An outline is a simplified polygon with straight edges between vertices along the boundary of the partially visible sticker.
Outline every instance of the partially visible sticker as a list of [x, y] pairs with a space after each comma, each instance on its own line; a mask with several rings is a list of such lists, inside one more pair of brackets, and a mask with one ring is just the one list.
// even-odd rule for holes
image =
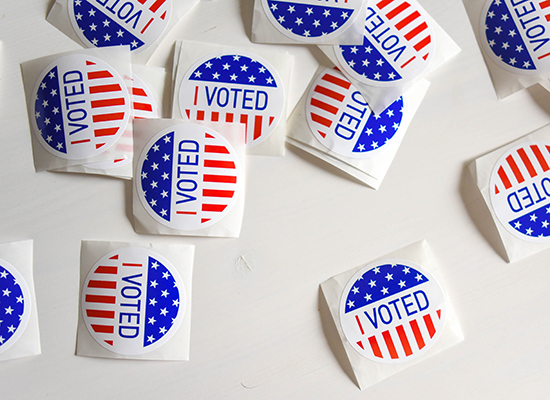
[[480, 26], [480, 33], [481, 41], [486, 52], [495, 63], [509, 72], [523, 74], [537, 74], [550, 72], [550, 3], [546, 1], [488, 0], [483, 8]]
[[351, 278], [346, 285], [341, 298], [339, 310], [341, 325], [345, 336], [349, 343], [359, 354], [373, 361], [387, 364], [404, 362], [416, 358], [429, 350], [440, 336], [444, 326], [446, 313], [444, 293], [434, 278], [414, 262], [396, 259], [386, 259], [381, 261], [374, 262], [364, 267]]
[[100, 154], [115, 144], [126, 128], [131, 115], [129, 95], [125, 83], [116, 70], [104, 61], [96, 57], [80, 54], [74, 54], [59, 58], [48, 66], [40, 75], [34, 88], [31, 103], [33, 129], [41, 145], [52, 155], [65, 159], [81, 159], [90, 158]]
[[89, 47], [102, 47], [126, 45], [133, 51], [140, 52], [148, 48], [156, 42], [165, 30], [170, 19], [173, 0], [69, 0], [69, 15], [73, 28], [83, 42]]
[[490, 183], [490, 197], [492, 206], [498, 219], [508, 232], [522, 240], [535, 243], [550, 243], [550, 143], [542, 142], [528, 142], [517, 146], [504, 153], [495, 165], [491, 174]]
[[143, 206], [151, 217], [161, 224], [174, 229], [186, 231], [209, 227], [227, 215], [238, 199], [242, 186], [242, 174], [238, 156], [229, 142], [214, 130], [195, 124], [187, 123], [173, 126], [163, 130], [155, 135], [144, 148], [140, 156], [135, 173], [138, 196]]
[[134, 118], [138, 119], [159, 118], [158, 108], [153, 94], [147, 85], [140, 77], [133, 73], [132, 76], [132, 101], [134, 114]]
[[191, 67], [184, 77], [179, 90], [179, 108], [182, 115], [192, 121], [224, 121], [228, 123], [240, 123], [246, 125], [246, 141], [247, 147], [253, 147], [265, 140], [274, 130], [282, 117], [285, 98], [283, 83], [276, 70], [264, 60], [257, 56], [246, 52], [232, 53], [220, 52], [206, 56]]
[[310, 43], [314, 43], [320, 39], [324, 41], [340, 35], [348, 29], [353, 23], [357, 17], [363, 4], [363, 0], [348, 0], [339, 3], [338, 0], [327, 0], [321, 3], [317, 0], [283, 1], [272, 0], [262, 0], [262, 4], [265, 12], [269, 20], [281, 33], [290, 38], [301, 42]]
[[378, 150], [383, 148], [396, 134], [402, 122], [404, 110], [404, 104], [402, 96], [379, 115], [374, 114], [361, 94], [340, 72], [335, 69], [326, 68], [316, 79], [310, 89], [306, 105], [306, 117], [310, 128], [313, 134], [326, 148], [346, 157], [363, 158], [378, 154]]
[[179, 328], [186, 309], [186, 293], [183, 281], [174, 266], [160, 254], [146, 248], [128, 247], [111, 252], [104, 256], [92, 267], [85, 280], [81, 295], [82, 314], [86, 327], [93, 338], [104, 348], [115, 353], [125, 355], [139, 355], [155, 350], [166, 343]]
[[435, 38], [432, 24], [425, 13], [416, 5], [403, 0], [380, 0], [367, 9], [363, 46], [348, 45], [342, 46], [335, 46], [335, 52], [342, 68], [354, 78], [361, 82], [376, 86], [392, 86], [398, 83], [405, 83], [421, 75], [430, 63], [435, 51]]
[[10, 264], [6, 261], [0, 258], [0, 353], [4, 352], [14, 344], [20, 337], [24, 331], [29, 321], [31, 309], [31, 301], [30, 292], [24, 279], [20, 273]]

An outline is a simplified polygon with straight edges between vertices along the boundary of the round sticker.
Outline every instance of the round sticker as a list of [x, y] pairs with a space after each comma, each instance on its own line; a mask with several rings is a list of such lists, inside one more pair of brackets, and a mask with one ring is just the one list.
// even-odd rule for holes
[[31, 301], [30, 292], [21, 274], [11, 265], [6, 261], [0, 258], [0, 354], [8, 349], [20, 338], [26, 327], [30, 317]]
[[484, 6], [481, 18], [480, 35], [485, 51], [496, 64], [510, 72], [524, 74], [537, 74], [550, 71], [550, 4], [545, 1], [533, 2], [506, 0], [488, 0]]
[[74, 54], [60, 58], [48, 66], [41, 74], [33, 90], [34, 97], [31, 103], [33, 128], [39, 141], [48, 152], [63, 159], [81, 159], [93, 157], [110, 148], [121, 136], [127, 125], [131, 114], [129, 96], [124, 82], [115, 69], [102, 60], [88, 55]]
[[227, 215], [235, 203], [241, 190], [241, 168], [236, 152], [223, 136], [211, 129], [196, 124], [186, 123], [167, 128], [155, 135], [144, 148], [140, 156], [135, 174], [138, 196], [143, 206], [156, 221], [170, 228], [187, 231], [211, 226]]
[[192, 121], [224, 121], [230, 123], [240, 123], [246, 125], [246, 141], [247, 147], [252, 147], [262, 142], [271, 134], [281, 119], [285, 100], [284, 89], [281, 79], [274, 68], [258, 56], [243, 52], [230, 54], [221, 52], [209, 55], [193, 65], [186, 74], [181, 84], [179, 92], [179, 105], [181, 114]]
[[284, 1], [266, 0], [262, 0], [262, 4], [267, 17], [276, 28], [278, 30], [286, 36], [295, 40], [307, 43], [314, 43], [319, 41], [319, 37], [323, 42], [341, 34], [353, 24], [363, 4], [363, 0], [350, 0], [338, 3], [338, 0], [331, 0], [325, 1], [321, 4], [316, 0]]
[[83, 319], [90, 334], [102, 347], [113, 352], [124, 355], [139, 355], [155, 350], [166, 343], [178, 329], [185, 313], [186, 301], [185, 287], [181, 278], [172, 264], [158, 253], [145, 248], [127, 247], [112, 252], [102, 257], [91, 269], [84, 283], [81, 300]]
[[427, 67], [433, 56], [435, 49], [435, 42], [432, 24], [423, 11], [413, 4], [400, 0], [380, 0], [371, 7], [367, 7], [367, 14], [365, 26], [365, 33], [362, 46], [335, 46], [335, 52], [342, 68], [354, 78], [361, 82], [376, 86], [393, 86], [396, 82], [405, 83], [419, 76]]
[[309, 126], [313, 134], [326, 148], [346, 157], [365, 158], [377, 154], [379, 150], [393, 138], [400, 126], [403, 118], [404, 104], [402, 96], [379, 115], [374, 114], [361, 94], [340, 72], [334, 69], [327, 68], [316, 79], [310, 89], [306, 106], [306, 115]]
[[172, 0], [69, 0], [68, 6], [70, 19], [73, 27], [80, 39], [89, 47], [101, 47], [127, 45], [133, 51], [138, 53], [148, 48], [156, 42], [165, 30], [171, 15]]
[[394, 259], [387, 259], [369, 264], [356, 273], [346, 285], [340, 301], [339, 313], [341, 325], [345, 336], [351, 346], [363, 356], [373, 361], [384, 363], [401, 363], [420, 356], [430, 349], [439, 337], [443, 329], [446, 315], [444, 293], [435, 279], [418, 265], [409, 261]]
[[504, 153], [494, 167], [490, 179], [490, 197], [492, 206], [498, 219], [507, 230], [516, 237], [529, 242], [540, 243], [550, 243], [550, 143], [540, 142], [530, 142], [519, 145]]

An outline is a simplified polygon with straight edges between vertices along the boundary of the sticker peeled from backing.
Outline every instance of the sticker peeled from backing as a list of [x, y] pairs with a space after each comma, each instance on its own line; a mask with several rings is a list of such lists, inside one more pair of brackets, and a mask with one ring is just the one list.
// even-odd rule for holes
[[227, 215], [235, 203], [242, 189], [242, 174], [239, 160], [235, 151], [228, 141], [215, 131], [200, 125], [188, 123], [169, 127], [156, 134], [147, 144], [140, 156], [135, 173], [138, 197], [150, 216], [158, 222], [172, 229], [187, 231], [209, 227]]
[[4, 352], [14, 344], [20, 337], [24, 331], [28, 323], [30, 316], [30, 309], [31, 305], [30, 292], [26, 283], [22, 276], [13, 266], [3, 259], [0, 259], [0, 353]]
[[367, 13], [364, 37], [362, 46], [343, 45], [335, 47], [335, 52], [343, 70], [355, 79], [361, 82], [376, 86], [392, 86], [398, 83], [406, 83], [421, 75], [430, 63], [435, 51], [435, 39], [432, 24], [423, 11], [414, 4], [400, 0], [381, 0], [374, 3], [372, 7], [367, 7]]
[[320, 40], [328, 40], [343, 33], [353, 23], [360, 11], [360, 9], [363, 5], [363, 0], [351, 0], [340, 3], [336, 0], [325, 1], [321, 3], [317, 0], [284, 1], [272, 0], [262, 0], [262, 5], [267, 16], [270, 21], [277, 30], [289, 38], [306, 43]]
[[114, 68], [99, 58], [81, 54], [74, 54], [59, 58], [48, 66], [40, 75], [33, 90], [33, 99], [31, 103], [33, 129], [39, 142], [52, 155], [65, 159], [84, 159], [96, 156], [113, 146], [124, 132], [131, 115], [131, 106], [128, 91], [123, 80]]
[[172, 7], [172, 0], [69, 0], [69, 16], [72, 25], [79, 38], [89, 47], [102, 47], [128, 45], [131, 51], [140, 52], [148, 48], [156, 42], [165, 30], [169, 21]]
[[523, 74], [537, 74], [550, 72], [550, 3], [546, 1], [506, 0], [488, 0], [484, 6], [481, 18], [480, 35], [485, 51], [495, 63], [509, 72]]
[[377, 154], [396, 134], [403, 118], [404, 102], [402, 96], [379, 115], [374, 114], [361, 94], [340, 72], [335, 69], [326, 68], [316, 79], [310, 89], [306, 105], [306, 117], [310, 128], [313, 134], [326, 148], [346, 157], [365, 158]]
[[490, 180], [490, 197], [492, 206], [498, 219], [508, 232], [522, 240], [535, 243], [550, 243], [550, 143], [540, 142], [529, 142], [515, 147], [503, 154], [493, 169]]
[[182, 80], [179, 92], [179, 106], [181, 115], [192, 121], [206, 121], [234, 123], [246, 124], [246, 147], [252, 147], [264, 141], [274, 130], [282, 117], [284, 106], [285, 96], [282, 81], [275, 69], [266, 61], [255, 55], [243, 51], [238, 54], [216, 53], [203, 58], [190, 68]]
[[81, 300], [83, 319], [90, 334], [103, 348], [122, 355], [135, 355], [142, 354], [155, 350], [167, 342], [179, 328], [186, 309], [186, 301], [185, 288], [182, 280], [172, 264], [158, 253], [145, 248], [127, 247], [112, 252], [102, 257], [91, 269], [84, 283]]
[[346, 285], [340, 301], [339, 313], [342, 329], [350, 345], [361, 355], [373, 361], [384, 363], [401, 363], [415, 358], [427, 352], [439, 338], [445, 324], [445, 300], [443, 291], [435, 279], [418, 265], [409, 261], [394, 259], [386, 259], [369, 264], [356, 273]]

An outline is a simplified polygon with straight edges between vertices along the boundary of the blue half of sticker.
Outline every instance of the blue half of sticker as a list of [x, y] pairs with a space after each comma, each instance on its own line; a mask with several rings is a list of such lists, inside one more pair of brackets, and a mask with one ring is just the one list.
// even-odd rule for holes
[[529, 213], [527, 213], [513, 220], [509, 221], [509, 225], [518, 232], [528, 236], [544, 238], [550, 236], [550, 206], [545, 205]]
[[21, 288], [15, 277], [5, 268], [0, 265], [0, 348], [9, 341], [19, 328], [21, 323], [25, 307], [25, 299]]
[[145, 317], [146, 317], [144, 341], [144, 348], [156, 342], [160, 339], [169, 331], [177, 316], [180, 305], [180, 300], [179, 291], [175, 279], [165, 265], [153, 257], [148, 257], [148, 276], [147, 301]]
[[161, 137], [148, 151], [142, 167], [140, 177], [142, 190], [149, 206], [158, 216], [170, 223], [171, 208], [172, 162], [174, 134], [173, 131]]
[[302, 4], [293, 2], [273, 1], [268, 1], [269, 9], [274, 17], [281, 26], [291, 32], [299, 36], [306, 37], [321, 37], [337, 30], [347, 22], [354, 11], [349, 9], [336, 7], [329, 7], [325, 5], [320, 5]]

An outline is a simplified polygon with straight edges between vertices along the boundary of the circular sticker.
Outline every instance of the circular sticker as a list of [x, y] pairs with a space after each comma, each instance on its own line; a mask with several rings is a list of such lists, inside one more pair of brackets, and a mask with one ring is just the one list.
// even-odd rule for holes
[[446, 314], [444, 293], [435, 279], [418, 265], [412, 262], [398, 259], [387, 259], [369, 264], [356, 273], [346, 285], [341, 298], [339, 312], [341, 325], [345, 336], [351, 346], [363, 356], [373, 361], [384, 363], [401, 363], [420, 356], [430, 349], [439, 337], [443, 329]]
[[516, 146], [503, 154], [493, 169], [490, 180], [490, 197], [492, 206], [499, 221], [514, 236], [525, 241], [537, 243], [550, 243], [550, 143], [540, 142], [529, 142]]
[[30, 317], [31, 303], [30, 292], [25, 281], [19, 272], [11, 265], [6, 261], [0, 258], [0, 353], [4, 352], [14, 344], [20, 337], [24, 331], [28, 323]]
[[179, 105], [181, 114], [192, 121], [224, 121], [228, 123], [240, 123], [246, 125], [246, 141], [247, 147], [252, 147], [262, 142], [272, 133], [281, 119], [285, 101], [284, 88], [280, 77], [275, 69], [264, 60], [255, 55], [244, 52], [237, 54], [231, 54], [220, 52], [208, 56], [195, 63], [189, 70], [184, 77], [179, 90]]
[[236, 202], [241, 190], [241, 168], [236, 152], [223, 136], [211, 129], [195, 124], [187, 123], [169, 127], [156, 134], [145, 147], [140, 156], [136, 171], [136, 185], [139, 198], [143, 206], [156, 221], [170, 228], [187, 231], [211, 226], [227, 215]]
[[186, 310], [186, 296], [183, 281], [172, 264], [158, 253], [144, 248], [128, 247], [111, 252], [100, 259], [88, 273], [82, 291], [82, 315], [87, 328], [92, 337], [104, 348], [118, 354], [127, 355], [143, 354], [154, 350], [165, 344], [179, 328]]
[[550, 4], [545, 1], [532, 2], [507, 0], [488, 0], [484, 6], [481, 19], [480, 32], [481, 41], [486, 52], [495, 63], [509, 72], [524, 74], [538, 74], [550, 71]]
[[126, 45], [133, 51], [138, 53], [148, 48], [156, 42], [165, 30], [170, 19], [172, 4], [172, 0], [69, 0], [68, 7], [70, 20], [75, 31], [81, 40], [89, 47], [102, 47]]
[[41, 73], [33, 91], [34, 96], [31, 102], [33, 128], [39, 141], [48, 152], [63, 159], [81, 159], [93, 157], [110, 148], [121, 136], [127, 125], [131, 114], [129, 97], [126, 85], [115, 69], [102, 60], [91, 56], [80, 54], [74, 54], [59, 58], [51, 64]]
[[310, 89], [306, 105], [306, 117], [310, 128], [313, 134], [326, 148], [346, 157], [365, 158], [377, 154], [379, 150], [392, 139], [397, 132], [402, 122], [404, 110], [404, 104], [402, 96], [379, 115], [374, 114], [361, 94], [340, 72], [334, 69], [326, 68], [316, 79]]
[[134, 114], [134, 118], [138, 119], [159, 118], [159, 111], [153, 94], [149, 88], [143, 80], [134, 73], [132, 75], [132, 101]]
[[365, 33], [362, 46], [335, 46], [335, 52], [342, 68], [354, 78], [361, 82], [376, 86], [393, 86], [396, 82], [405, 83], [419, 76], [427, 67], [433, 56], [435, 49], [435, 41], [432, 24], [423, 11], [415, 5], [401, 0], [381, 0], [371, 7], [367, 7], [367, 14], [365, 26]]
[[262, 0], [262, 4], [266, 15], [276, 29], [288, 37], [301, 42], [310, 43], [318, 42], [320, 38], [325, 41], [340, 35], [350, 27], [357, 17], [363, 4], [363, 0], [348, 0], [344, 2], [338, 3], [338, 0], [331, 0], [325, 1], [321, 4], [316, 0], [284, 1], [266, 0]]

